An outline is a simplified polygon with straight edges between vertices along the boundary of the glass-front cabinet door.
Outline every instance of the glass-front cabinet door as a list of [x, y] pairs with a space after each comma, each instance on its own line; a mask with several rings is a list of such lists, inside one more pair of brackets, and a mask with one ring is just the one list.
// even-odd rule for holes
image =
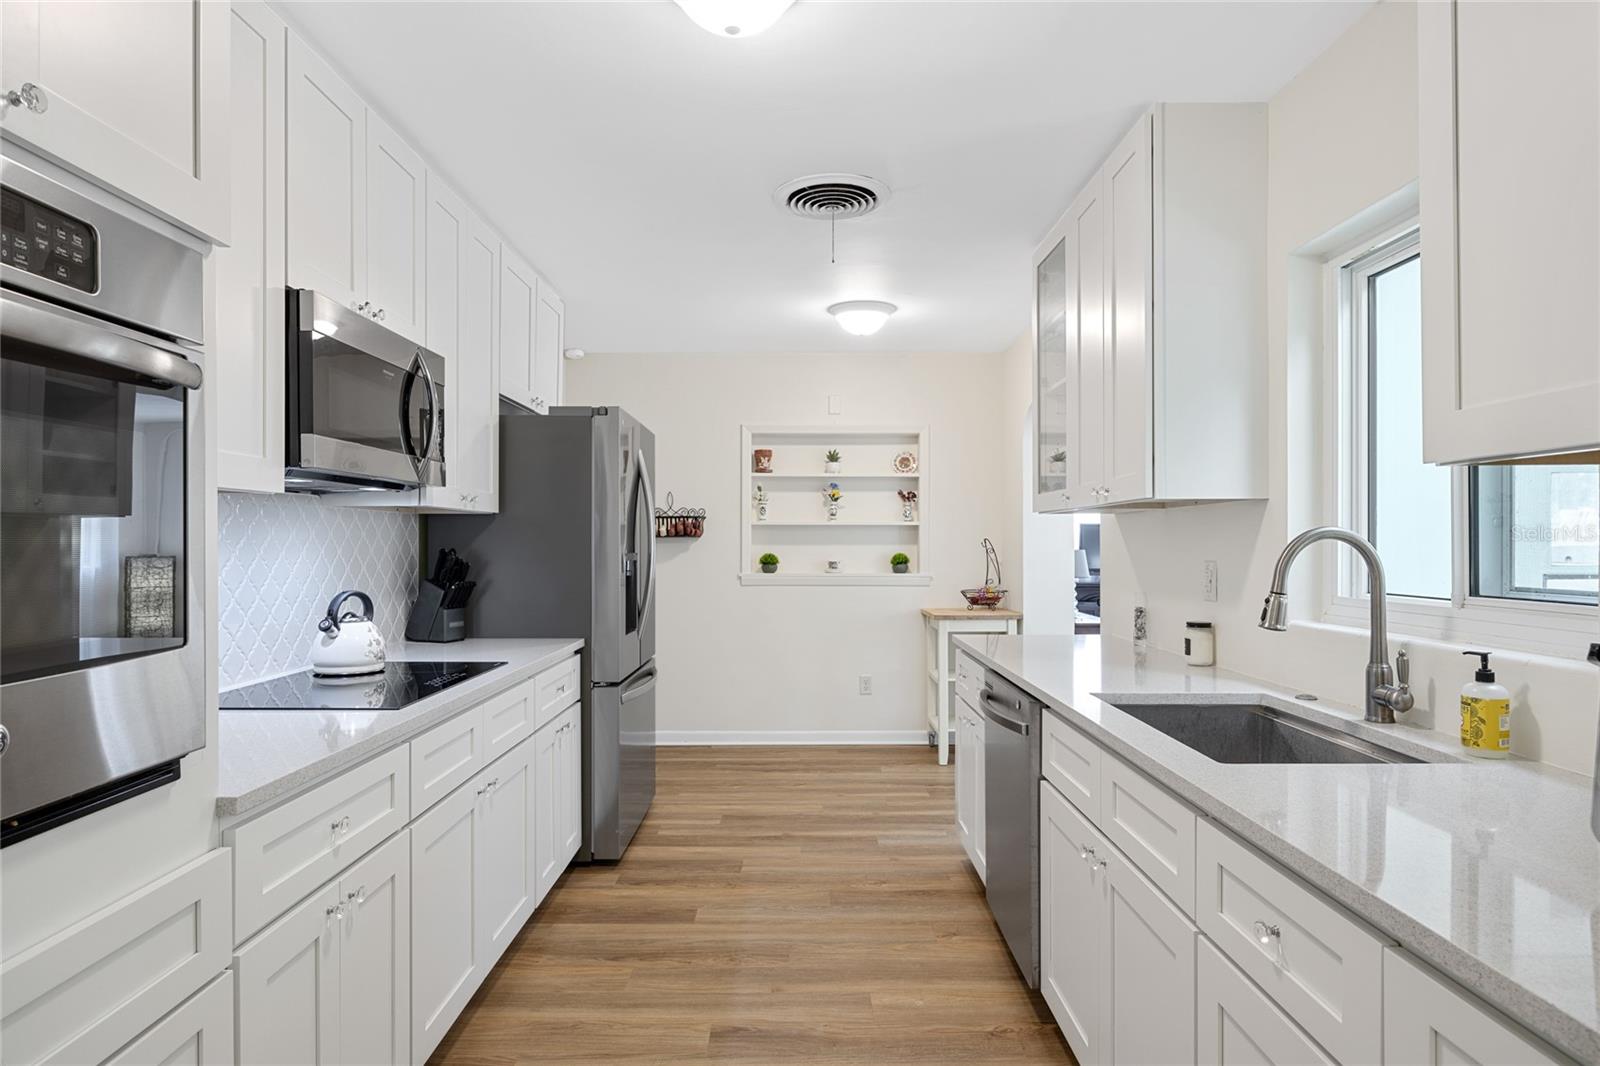
[[1068, 436], [1073, 392], [1068, 388], [1069, 346], [1069, 314], [1066, 237], [1062, 234], [1035, 264], [1035, 308], [1034, 331], [1035, 363], [1034, 510], [1044, 512], [1065, 510], [1068, 481]]

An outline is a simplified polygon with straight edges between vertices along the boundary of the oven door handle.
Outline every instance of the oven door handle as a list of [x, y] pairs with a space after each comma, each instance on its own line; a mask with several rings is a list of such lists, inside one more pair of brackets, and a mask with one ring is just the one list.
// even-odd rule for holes
[[181, 347], [167, 347], [156, 339], [93, 317], [21, 293], [7, 290], [0, 293], [4, 311], [0, 318], [0, 333], [8, 340], [22, 341], [89, 360], [168, 385], [198, 390], [204, 378], [200, 366], [187, 358]]

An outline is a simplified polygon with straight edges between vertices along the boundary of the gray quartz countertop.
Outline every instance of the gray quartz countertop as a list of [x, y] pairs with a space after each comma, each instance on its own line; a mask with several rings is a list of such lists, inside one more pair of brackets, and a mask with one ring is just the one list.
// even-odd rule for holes
[[402, 644], [388, 649], [390, 661], [502, 661], [506, 664], [397, 710], [365, 711], [295, 710], [222, 710], [219, 714], [219, 773], [216, 813], [224, 819], [236, 818], [405, 741], [428, 728], [527, 679], [579, 651], [584, 641], [574, 638], [468, 639], [448, 644]]
[[1368, 725], [1358, 710], [1324, 703], [1296, 703], [1308, 716], [1412, 753], [1452, 761], [1411, 765], [1242, 765], [1217, 763], [1115, 708], [1125, 697], [1158, 695], [1179, 702], [1223, 693], [1262, 694], [1293, 702], [1295, 693], [1212, 668], [1188, 668], [1181, 657], [1098, 636], [957, 636], [958, 645], [1045, 703], [1054, 712], [1210, 818], [1312, 884], [1419, 957], [1559, 1048], [1585, 1062], [1600, 1062], [1600, 849], [1589, 828], [1591, 779], [1526, 760], [1490, 761], [1464, 758], [1450, 736], [1403, 725]]

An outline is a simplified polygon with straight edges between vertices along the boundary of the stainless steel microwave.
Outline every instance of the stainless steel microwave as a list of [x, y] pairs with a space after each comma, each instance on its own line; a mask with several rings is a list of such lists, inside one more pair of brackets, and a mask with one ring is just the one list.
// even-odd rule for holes
[[288, 289], [285, 487], [289, 490], [320, 493], [369, 490], [398, 490], [445, 485], [445, 409], [446, 363], [442, 356], [408, 340], [361, 312], [313, 290]]

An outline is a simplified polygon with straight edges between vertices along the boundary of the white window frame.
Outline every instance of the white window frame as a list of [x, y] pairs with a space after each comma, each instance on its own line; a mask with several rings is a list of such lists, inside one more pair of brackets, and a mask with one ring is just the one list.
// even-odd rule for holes
[[[1366, 332], [1356, 326], [1365, 318], [1366, 278], [1408, 257], [1421, 247], [1416, 217], [1374, 233], [1328, 257], [1324, 267], [1324, 393], [1326, 494], [1322, 510], [1328, 523], [1366, 534], [1367, 476], [1366, 374], [1368, 361]], [[1582, 659], [1600, 621], [1600, 607], [1472, 596], [1468, 467], [1452, 469], [1452, 591], [1449, 600], [1390, 594], [1387, 617], [1392, 633], [1456, 644], [1473, 644], [1563, 658]], [[1352, 550], [1339, 548], [1336, 565], [1324, 569], [1321, 622], [1365, 630], [1371, 617], [1363, 572]], [[1350, 266], [1371, 256], [1358, 272]]]

